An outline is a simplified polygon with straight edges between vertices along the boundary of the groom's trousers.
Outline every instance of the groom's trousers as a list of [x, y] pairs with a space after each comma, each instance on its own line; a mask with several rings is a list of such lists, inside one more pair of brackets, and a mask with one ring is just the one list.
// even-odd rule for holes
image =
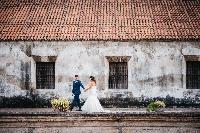
[[73, 106], [78, 106], [79, 108], [79, 110], [81, 110], [81, 106], [80, 102], [79, 95], [75, 95], [72, 103], [70, 109], [71, 110], [75, 107]]

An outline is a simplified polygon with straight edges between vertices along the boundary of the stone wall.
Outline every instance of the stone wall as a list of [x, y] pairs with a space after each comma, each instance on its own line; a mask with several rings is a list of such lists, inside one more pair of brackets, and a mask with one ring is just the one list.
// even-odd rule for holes
[[70, 133], [137, 133], [179, 133], [196, 133], [200, 132], [200, 116], [199, 112], [162, 112], [158, 113], [136, 112], [123, 112], [101, 113], [91, 113], [93, 114], [85, 113], [72, 113], [68, 112], [64, 113], [56, 112], [21, 112], [18, 110], [17, 112], [13, 111], [9, 112], [0, 112], [0, 132], [9, 132], [16, 133], [20, 132], [37, 133], [45, 132]]
[[[164, 97], [169, 96], [177, 98], [190, 97], [192, 98], [200, 96], [200, 89], [186, 89], [186, 60], [192, 58], [198, 60], [200, 59], [200, 42], [148, 42], [144, 41], [140, 42], [115, 42], [93, 41], [82, 41], [66, 42], [62, 41], [26, 42], [20, 41], [18, 42], [0, 42], [0, 96], [12, 97], [18, 95], [25, 96], [29, 90], [33, 90], [34, 92], [47, 97], [61, 96], [71, 98], [72, 82], [74, 75], [78, 74], [83, 83], [86, 85], [88, 81], [88, 78], [91, 74], [95, 76], [97, 80], [97, 84], [99, 91], [99, 98], [123, 97], [121, 98], [130, 97]], [[108, 89], [109, 63], [107, 57], [111, 56], [119, 56], [130, 57], [128, 64], [128, 89], [114, 90]], [[55, 60], [55, 72], [56, 76], [55, 85], [55, 89], [36, 89], [36, 79], [35, 62], [36, 60], [44, 61], [51, 60]], [[88, 94], [84, 93], [80, 97], [85, 98]]]

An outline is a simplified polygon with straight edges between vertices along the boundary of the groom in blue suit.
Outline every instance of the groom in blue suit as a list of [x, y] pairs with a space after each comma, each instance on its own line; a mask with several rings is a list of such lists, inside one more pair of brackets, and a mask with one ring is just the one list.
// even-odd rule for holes
[[73, 87], [72, 92], [74, 96], [74, 97], [73, 101], [70, 107], [71, 112], [75, 105], [76, 107], [76, 104], [79, 108], [78, 112], [79, 111], [81, 111], [81, 108], [79, 96], [81, 93], [80, 88], [81, 86], [84, 90], [85, 89], [83, 85], [79, 79], [78, 75], [75, 75], [75, 80], [73, 82]]

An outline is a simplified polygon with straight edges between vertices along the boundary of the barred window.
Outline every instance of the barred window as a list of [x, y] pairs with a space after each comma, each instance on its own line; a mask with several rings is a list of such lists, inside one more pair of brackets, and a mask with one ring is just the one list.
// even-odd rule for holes
[[186, 88], [189, 89], [200, 89], [200, 61], [187, 61], [186, 64]]
[[127, 62], [109, 62], [109, 89], [128, 89], [128, 66]]
[[54, 89], [55, 87], [55, 62], [36, 62], [36, 88], [39, 89]]

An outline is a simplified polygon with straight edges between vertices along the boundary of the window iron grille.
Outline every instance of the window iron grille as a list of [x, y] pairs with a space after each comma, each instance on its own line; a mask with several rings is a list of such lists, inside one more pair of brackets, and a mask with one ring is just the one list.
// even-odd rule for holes
[[55, 62], [36, 62], [36, 89], [54, 89], [55, 87]]
[[128, 67], [127, 62], [110, 62], [109, 65], [109, 89], [128, 89]]
[[187, 61], [186, 64], [186, 88], [189, 89], [200, 89], [200, 61]]

